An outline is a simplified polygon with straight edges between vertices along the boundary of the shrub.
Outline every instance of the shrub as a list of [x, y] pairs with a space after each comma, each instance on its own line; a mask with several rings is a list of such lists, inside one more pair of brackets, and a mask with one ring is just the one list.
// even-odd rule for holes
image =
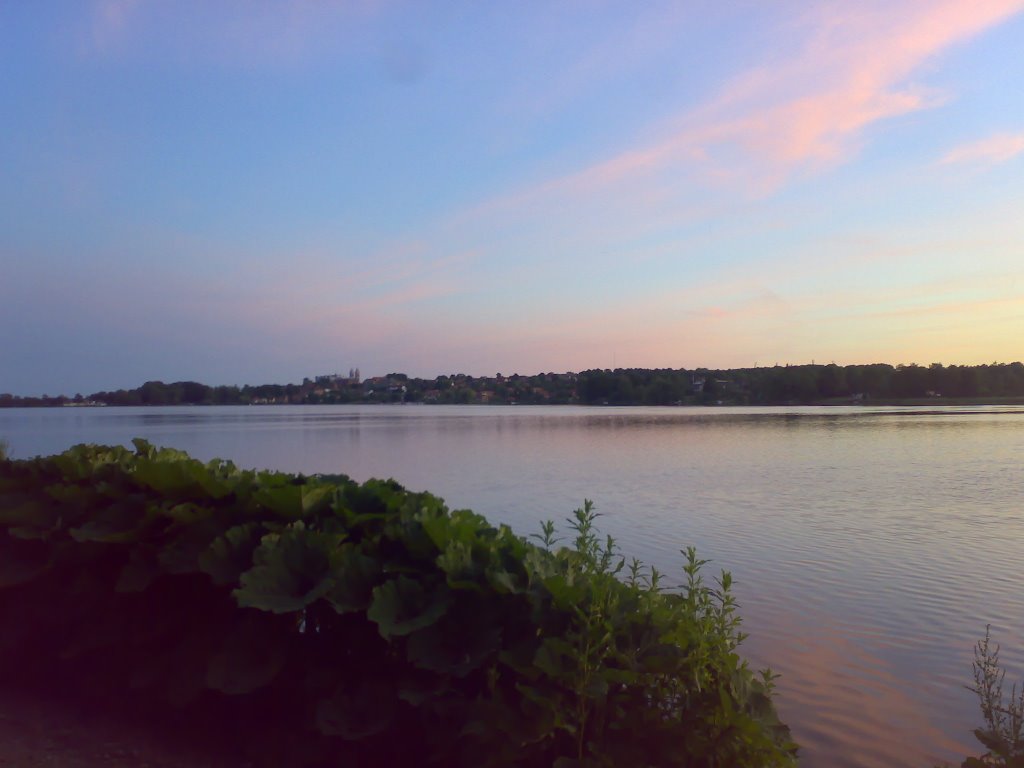
[[999, 768], [1024, 768], [1024, 684], [1019, 692], [1016, 683], [1012, 688], [1008, 701], [1004, 698], [1003, 687], [1006, 672], [999, 666], [999, 646], [991, 644], [990, 627], [986, 627], [985, 637], [975, 645], [973, 668], [975, 684], [970, 688], [978, 697], [985, 726], [974, 731], [976, 737], [987, 751], [979, 758], [968, 757], [962, 764], [962, 768], [981, 768], [988, 766]]
[[82, 445], [56, 456], [0, 464], [0, 674], [33, 678], [40, 684], [176, 707], [196, 720], [215, 725], [271, 765], [405, 764], [487, 766], [766, 766], [794, 764], [796, 748], [771, 703], [771, 673], [753, 674], [736, 652], [742, 638], [728, 574], [707, 585], [694, 550], [684, 552], [686, 583], [677, 591], [663, 589], [661, 574], [634, 561], [627, 566], [611, 538], [599, 539], [589, 501], [570, 520], [574, 546], [558, 548], [554, 524], [546, 523], [536, 545], [465, 510], [449, 511], [436, 496], [405, 491], [396, 482], [246, 471], [220, 460], [205, 464], [137, 439], [134, 449]]

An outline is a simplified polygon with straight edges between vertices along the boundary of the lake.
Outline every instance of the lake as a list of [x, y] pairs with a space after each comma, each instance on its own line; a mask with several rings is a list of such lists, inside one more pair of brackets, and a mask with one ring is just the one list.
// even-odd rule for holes
[[563, 520], [588, 497], [602, 515], [602, 531], [614, 535], [625, 554], [655, 565], [674, 583], [682, 580], [679, 551], [692, 543], [713, 568], [732, 571], [748, 638], [741, 648], [754, 665], [779, 671], [777, 705], [801, 744], [804, 767], [930, 766], [978, 752], [970, 730], [981, 724], [976, 699], [970, 691], [972, 648], [990, 623], [1011, 681], [1024, 679], [1024, 407], [850, 408], [637, 408], [437, 406], [433, 405], [0, 409], [0, 434], [16, 457], [59, 452], [78, 442], [126, 443], [136, 436], [187, 451], [199, 459], [228, 458], [241, 466], [311, 473], [345, 473], [358, 480], [392, 476], [411, 489], [432, 491], [455, 507], [468, 507], [525, 535], [537, 531], [543, 519]]

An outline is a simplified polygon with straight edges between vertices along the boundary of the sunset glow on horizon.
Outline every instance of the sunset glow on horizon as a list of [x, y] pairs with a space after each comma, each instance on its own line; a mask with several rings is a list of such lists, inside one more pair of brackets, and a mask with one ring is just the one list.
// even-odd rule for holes
[[615, 3], [321, 2], [219, 3], [99, 0], [0, 4], [0, 113], [0, 392], [68, 394], [187, 379], [213, 384], [284, 382], [358, 366], [365, 375], [567, 371], [613, 367], [738, 367], [808, 362], [976, 364], [1024, 359], [1024, 98], [1021, 94], [1024, 0], [931, 0], [789, 3]]

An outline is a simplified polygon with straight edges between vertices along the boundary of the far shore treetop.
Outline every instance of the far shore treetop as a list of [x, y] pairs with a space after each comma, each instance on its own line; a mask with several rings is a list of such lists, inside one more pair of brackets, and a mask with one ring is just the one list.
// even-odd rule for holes
[[71, 406], [350, 404], [367, 403], [595, 405], [737, 405], [905, 403], [909, 404], [1024, 403], [1024, 363], [1013, 363], [970, 366], [946, 365], [803, 365], [714, 370], [706, 369], [596, 369], [579, 372], [474, 376], [459, 373], [421, 379], [397, 372], [363, 379], [355, 367], [345, 376], [339, 374], [319, 375], [296, 384], [270, 384], [235, 386], [211, 386], [192, 381], [172, 382], [150, 381], [136, 388], [72, 395], [28, 397], [0, 394], [0, 407]]

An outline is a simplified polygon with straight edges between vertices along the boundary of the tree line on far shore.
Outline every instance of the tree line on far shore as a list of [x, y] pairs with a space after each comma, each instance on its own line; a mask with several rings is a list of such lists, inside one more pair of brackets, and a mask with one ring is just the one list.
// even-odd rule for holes
[[96, 392], [88, 395], [23, 397], [0, 393], [0, 407], [83, 405], [135, 406], [140, 405], [342, 404], [347, 403], [412, 402], [450, 404], [696, 405], [718, 403], [744, 405], [800, 404], [907, 400], [1024, 399], [1024, 363], [1017, 362], [980, 365], [822, 365], [818, 364], [728, 369], [596, 369], [579, 372], [477, 377], [461, 374], [415, 379], [399, 372], [363, 380], [357, 375], [308, 377], [300, 384], [272, 384], [236, 386], [211, 386], [192, 381], [172, 382], [150, 381], [137, 388]]

